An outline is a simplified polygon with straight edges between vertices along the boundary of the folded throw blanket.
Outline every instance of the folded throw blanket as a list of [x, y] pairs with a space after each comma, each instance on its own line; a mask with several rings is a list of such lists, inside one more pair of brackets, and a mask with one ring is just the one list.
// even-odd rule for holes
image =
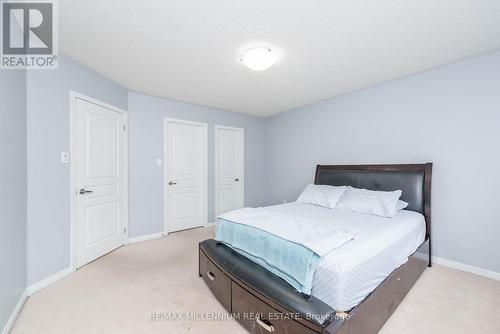
[[294, 216], [270, 211], [263, 208], [243, 208], [219, 216], [217, 222], [216, 240], [223, 242], [248, 258], [256, 262], [285, 280], [299, 291], [307, 295], [311, 294], [313, 276], [320, 257], [327, 254], [356, 237], [357, 231]]

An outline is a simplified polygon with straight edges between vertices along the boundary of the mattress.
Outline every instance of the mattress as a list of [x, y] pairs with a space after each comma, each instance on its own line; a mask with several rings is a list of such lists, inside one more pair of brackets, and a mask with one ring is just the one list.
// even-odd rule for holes
[[308, 204], [294, 202], [267, 207], [267, 209], [283, 213], [334, 224], [340, 227], [354, 228], [360, 231], [355, 238], [341, 247], [320, 258], [318, 266], [313, 278], [312, 295], [318, 298], [338, 311], [347, 311], [359, 304], [394, 270], [406, 262], [411, 254], [415, 252], [425, 238], [425, 218], [419, 213], [402, 209], [393, 219], [355, 213], [348, 211], [333, 210]]

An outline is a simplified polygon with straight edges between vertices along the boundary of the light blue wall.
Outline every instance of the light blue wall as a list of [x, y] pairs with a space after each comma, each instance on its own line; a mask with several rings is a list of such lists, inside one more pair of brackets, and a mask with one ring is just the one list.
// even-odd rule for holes
[[316, 164], [404, 163], [423, 162], [434, 162], [433, 189], [433, 244], [436, 256], [495, 271], [500, 273], [500, 261], [498, 257], [498, 237], [500, 233], [498, 210], [498, 192], [500, 188], [500, 51], [498, 51], [438, 69], [297, 109], [268, 118], [266, 123], [267, 143], [266, 159], [268, 203], [278, 203], [285, 199], [294, 200], [305, 185], [313, 181]]
[[28, 149], [28, 286], [70, 266], [70, 171], [69, 164], [60, 164], [60, 155], [62, 151], [68, 152], [70, 148], [70, 128], [69, 124], [70, 110], [70, 89], [121, 108], [127, 109], [127, 91], [93, 71], [65, 57], [59, 57], [59, 69], [55, 70], [29, 71], [27, 77]]
[[155, 233], [163, 232], [163, 168], [156, 165], [156, 158], [163, 158], [163, 118], [168, 117], [192, 121], [208, 123], [208, 222], [214, 221], [215, 206], [214, 201], [214, 128], [216, 124], [244, 128], [245, 132], [245, 205], [254, 206], [263, 204], [266, 172], [263, 157], [265, 148], [264, 127], [264, 119], [256, 117], [204, 107], [136, 93], [129, 93], [129, 236], [133, 237]]
[[[69, 150], [69, 91], [73, 90], [124, 109], [128, 108], [128, 94], [126, 90], [96, 73], [66, 57], [60, 57], [59, 70], [47, 71], [29, 71], [27, 78], [28, 149], [28, 284], [33, 284], [68, 267], [70, 263], [70, 175], [69, 164], [60, 164], [60, 152]], [[162, 157], [163, 147], [163, 117], [173, 117], [209, 123], [209, 221], [213, 219], [213, 124], [245, 127], [247, 158], [245, 193], [247, 205], [258, 205], [264, 180], [264, 169], [261, 157], [264, 148], [263, 119], [134, 93], [130, 93], [129, 138], [130, 153], [129, 184], [130, 200], [129, 235], [133, 237], [163, 231], [162, 186], [163, 175], [161, 167], [156, 166], [156, 158]]]
[[0, 210], [0, 332], [4, 327], [26, 287], [26, 228], [27, 224], [26, 209], [27, 194], [26, 171], [26, 72], [19, 70], [0, 70]]

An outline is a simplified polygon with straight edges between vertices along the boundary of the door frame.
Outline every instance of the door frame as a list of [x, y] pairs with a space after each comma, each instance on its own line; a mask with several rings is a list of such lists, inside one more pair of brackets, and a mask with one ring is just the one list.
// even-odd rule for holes
[[70, 220], [71, 224], [70, 229], [70, 267], [72, 271], [76, 271], [77, 262], [76, 258], [77, 252], [76, 248], [77, 242], [76, 228], [77, 218], [77, 199], [78, 191], [76, 182], [77, 180], [77, 167], [76, 151], [76, 100], [79, 99], [92, 103], [123, 115], [125, 128], [124, 131], [124, 138], [123, 157], [124, 161], [123, 166], [123, 201], [122, 210], [123, 224], [125, 231], [123, 241], [123, 245], [128, 244], [129, 220], [128, 183], [128, 112], [124, 110], [83, 94], [70, 90], [70, 149], [69, 153], [70, 175]]
[[168, 123], [176, 123], [201, 126], [203, 130], [203, 134], [202, 137], [204, 141], [204, 145], [202, 145], [203, 151], [201, 152], [204, 172], [202, 174], [202, 200], [201, 198], [202, 206], [202, 226], [206, 228], [208, 221], [207, 205], [208, 199], [208, 127], [207, 123], [198, 122], [166, 117], [164, 118], [163, 153], [163, 199], [164, 197], [163, 205], [164, 227], [163, 235], [167, 236], [169, 232], [168, 227], [167, 203], [168, 199], [167, 192], [168, 194], [167, 165], [168, 167], [167, 158], [167, 141], [168, 137], [167, 128]]
[[218, 131], [221, 129], [236, 131], [240, 132], [242, 137], [242, 165], [241, 167], [242, 169], [240, 178], [241, 184], [243, 205], [245, 202], [245, 137], [244, 128], [233, 127], [215, 124], [215, 154], [214, 158], [215, 162], [215, 174], [214, 172], [215, 180], [215, 196], [214, 200], [215, 208], [215, 215], [214, 219], [216, 220], [219, 214], [218, 205], [218, 199], [219, 183], [218, 181], [219, 177], [218, 140]]

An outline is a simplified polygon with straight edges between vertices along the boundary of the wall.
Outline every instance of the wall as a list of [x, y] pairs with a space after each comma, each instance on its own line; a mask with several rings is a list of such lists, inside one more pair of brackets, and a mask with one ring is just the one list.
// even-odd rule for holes
[[26, 226], [27, 222], [26, 211], [27, 191], [26, 176], [26, 72], [19, 70], [0, 70], [0, 191], [0, 266], [1, 270], [0, 279], [0, 332], [7, 322], [26, 287]]
[[55, 273], [67, 268], [70, 264], [70, 171], [69, 164], [60, 164], [60, 155], [62, 151], [68, 152], [70, 148], [70, 129], [69, 125], [70, 109], [70, 89], [124, 109], [127, 109], [127, 91], [121, 87], [87, 68], [66, 57], [59, 57], [59, 70], [29, 71], [27, 76], [28, 150], [28, 285], [35, 283]]
[[500, 55], [499, 51], [424, 73], [290, 111], [268, 118], [266, 125], [267, 140], [268, 203], [280, 203], [283, 199], [294, 200], [305, 185], [312, 182], [316, 164], [401, 163], [434, 162], [433, 189], [433, 246], [437, 256], [494, 271], [500, 272], [500, 261], [498, 257], [498, 236], [500, 232], [498, 221], [498, 190], [500, 186], [500, 156], [498, 152], [500, 143]]
[[215, 151], [214, 144], [214, 128], [215, 124], [245, 128], [245, 205], [255, 206], [263, 204], [265, 179], [265, 163], [262, 159], [265, 149], [264, 126], [264, 119], [256, 117], [204, 107], [136, 93], [129, 93], [129, 223], [129, 236], [133, 237], [156, 233], [163, 232], [163, 167], [156, 165], [156, 158], [163, 158], [163, 118], [168, 117], [192, 121], [208, 123], [208, 222], [214, 221], [215, 204], [214, 199], [215, 195], [214, 158]]

